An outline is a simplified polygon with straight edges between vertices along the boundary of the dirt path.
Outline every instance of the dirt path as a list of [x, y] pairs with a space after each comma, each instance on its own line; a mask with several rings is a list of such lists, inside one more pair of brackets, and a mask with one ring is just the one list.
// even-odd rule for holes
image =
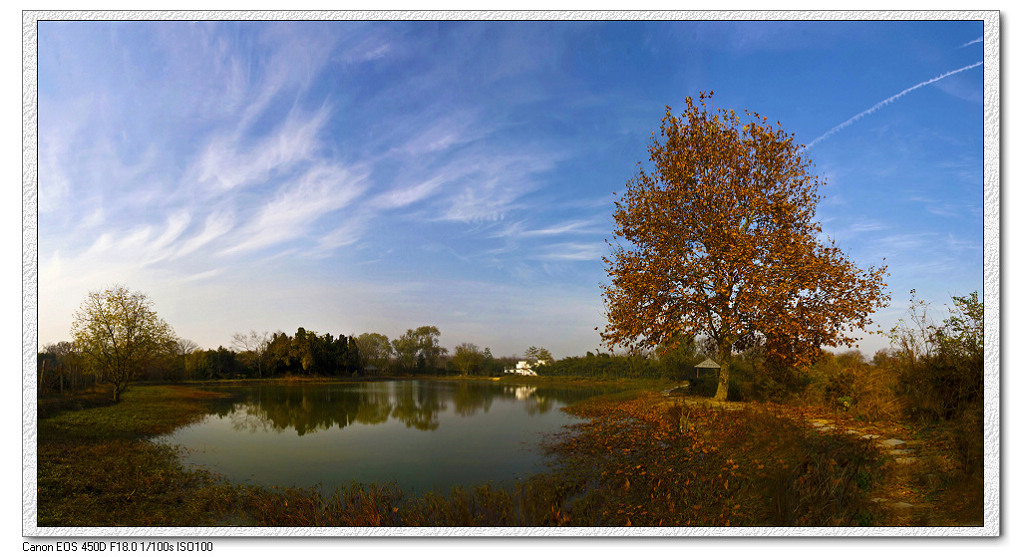
[[[788, 413], [795, 419], [801, 418], [810, 426], [820, 433], [855, 436], [873, 441], [886, 454], [884, 480], [873, 492], [873, 501], [880, 506], [883, 526], [939, 527], [956, 526], [982, 526], [981, 522], [977, 524], [962, 521], [935, 501], [934, 495], [940, 491], [940, 478], [934, 467], [941, 457], [940, 450], [912, 429], [896, 422], [878, 423], [856, 422], [846, 415], [811, 408], [787, 407]], [[683, 397], [665, 396], [662, 405], [667, 406], [679, 403], [729, 410], [740, 410], [748, 407], [750, 403], [734, 402], [721, 402], [702, 397], [688, 396]]]
[[885, 526], [951, 526], [944, 517], [937, 516], [933, 503], [925, 497], [935, 486], [925, 489], [927, 477], [932, 477], [932, 481], [936, 479], [936, 475], [927, 473], [926, 464], [929, 460], [929, 447], [911, 431], [896, 424], [874, 425], [849, 427], [834, 419], [815, 417], [807, 420], [810, 425], [819, 432], [840, 435], [849, 435], [874, 442], [886, 456], [884, 481], [874, 491], [873, 501], [883, 509], [883, 521]]

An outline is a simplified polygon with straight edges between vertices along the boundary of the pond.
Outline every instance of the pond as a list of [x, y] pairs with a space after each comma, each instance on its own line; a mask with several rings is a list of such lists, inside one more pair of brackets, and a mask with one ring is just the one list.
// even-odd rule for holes
[[609, 391], [604, 388], [557, 388], [472, 381], [426, 381], [408, 380], [209, 388], [229, 391], [234, 397], [219, 403], [207, 417], [158, 440], [185, 448], [184, 462], [224, 475], [229, 481], [273, 487], [320, 487], [328, 492], [351, 483], [395, 483], [408, 493], [480, 484], [507, 485], [544, 469], [544, 459], [539, 444], [544, 434], [553, 433], [578, 419], [560, 410], [564, 406]]

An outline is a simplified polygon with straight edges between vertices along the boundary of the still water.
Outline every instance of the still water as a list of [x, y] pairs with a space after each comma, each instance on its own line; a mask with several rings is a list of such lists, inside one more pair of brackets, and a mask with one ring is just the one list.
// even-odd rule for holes
[[222, 474], [233, 482], [273, 487], [320, 486], [327, 491], [353, 483], [395, 483], [407, 492], [448, 489], [456, 485], [507, 484], [545, 469], [539, 443], [545, 433], [552, 433], [577, 420], [559, 408], [608, 391], [594, 388], [553, 388], [480, 382], [432, 381], [380, 381], [307, 385], [268, 385], [226, 388], [234, 397], [219, 403], [212, 414], [159, 440], [185, 448], [184, 462]]

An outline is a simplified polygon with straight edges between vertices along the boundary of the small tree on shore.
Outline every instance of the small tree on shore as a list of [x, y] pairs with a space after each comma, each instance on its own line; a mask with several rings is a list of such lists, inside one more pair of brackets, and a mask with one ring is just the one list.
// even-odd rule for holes
[[262, 378], [262, 365], [270, 340], [270, 335], [267, 331], [259, 332], [251, 329], [249, 333], [235, 333], [232, 337], [232, 348], [241, 353], [247, 353], [251, 360], [255, 360], [258, 376]]
[[379, 333], [362, 333], [356, 338], [356, 342], [361, 360], [361, 364], [367, 374], [381, 374], [390, 371], [392, 356], [394, 352], [393, 346], [387, 336]]
[[477, 345], [470, 343], [462, 343], [455, 348], [455, 352], [452, 358], [451, 363], [456, 370], [463, 375], [476, 374], [480, 371], [485, 358], [484, 354]]
[[411, 371], [421, 372], [428, 369], [435, 370], [440, 362], [440, 358], [448, 353], [447, 349], [439, 346], [440, 330], [435, 326], [421, 326], [415, 329], [408, 329], [405, 334], [391, 342], [399, 366], [406, 372]]
[[103, 290], [90, 292], [74, 316], [71, 333], [76, 347], [80, 350], [89, 371], [95, 375], [98, 381], [113, 384], [113, 401], [118, 402], [129, 382], [139, 377], [146, 367], [160, 356], [172, 353], [177, 340], [171, 327], [156, 314], [151, 301], [144, 293], [132, 291], [120, 285]]

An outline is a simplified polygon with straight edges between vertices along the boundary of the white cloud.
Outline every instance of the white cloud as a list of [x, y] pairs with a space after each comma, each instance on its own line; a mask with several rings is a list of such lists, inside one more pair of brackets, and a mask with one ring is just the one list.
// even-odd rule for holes
[[463, 110], [455, 114], [448, 114], [437, 116], [423, 117], [415, 120], [406, 132], [412, 137], [399, 148], [402, 156], [418, 157], [424, 155], [446, 151], [456, 146], [480, 140], [488, 135], [491, 129], [483, 125], [471, 110]]
[[83, 258], [87, 260], [94, 258], [109, 251], [112, 246], [114, 245], [113, 234], [108, 232], [100, 235], [84, 253]]
[[318, 243], [317, 248], [323, 252], [328, 252], [337, 248], [351, 245], [357, 242], [360, 238], [360, 234], [364, 224], [363, 218], [355, 217], [346, 217], [342, 216], [344, 222], [320, 238]]
[[383, 209], [392, 209], [404, 207], [426, 198], [434, 194], [443, 184], [449, 180], [448, 176], [438, 175], [419, 183], [409, 186], [396, 189], [377, 195], [370, 204], [374, 206]]
[[185, 212], [179, 212], [172, 215], [168, 218], [166, 229], [161, 236], [154, 240], [149, 249], [157, 252], [161, 251], [170, 246], [187, 228], [191, 220], [189, 214]]
[[[397, 178], [398, 186], [375, 197], [371, 203], [375, 208], [392, 209], [405, 207], [433, 197], [435, 201], [426, 219], [465, 222], [495, 221], [502, 219], [513, 210], [528, 210], [526, 206], [517, 202], [521, 197], [538, 188], [536, 174], [549, 170], [561, 156], [551, 151], [535, 154], [526, 150], [501, 150], [485, 145], [474, 145], [450, 155], [438, 170], [417, 170], [418, 175], [429, 177], [414, 181], [408, 186], [405, 178]], [[378, 162], [378, 166], [390, 163]]]
[[560, 223], [544, 228], [522, 231], [519, 235], [523, 237], [540, 236], [546, 236], [570, 234], [588, 234], [599, 233], [603, 234], [607, 233], [605, 218], [601, 217], [593, 217], [595, 218], [573, 220]]
[[888, 226], [880, 222], [870, 220], [872, 221], [865, 221], [856, 223], [849, 226], [848, 230], [853, 233], [872, 232], [884, 230], [888, 228]]
[[510, 205], [526, 190], [525, 186], [520, 190], [506, 185], [496, 178], [491, 178], [484, 181], [472, 183], [451, 198], [447, 211], [441, 216], [442, 220], [460, 221], [465, 222], [499, 220], [510, 209]]
[[186, 276], [180, 279], [183, 282], [200, 282], [224, 274], [225, 270], [224, 268], [216, 268]]
[[346, 63], [353, 64], [377, 60], [386, 56], [392, 52], [392, 45], [384, 41], [385, 40], [375, 36], [366, 36], [357, 43], [344, 50], [343, 58]]
[[149, 245], [149, 239], [152, 233], [152, 227], [147, 225], [138, 228], [134, 231], [123, 236], [120, 240], [116, 242], [114, 247], [119, 256], [127, 256], [137, 260], [136, 256], [146, 253]]
[[536, 175], [552, 169], [561, 155], [553, 151], [531, 152], [524, 150], [500, 153], [467, 153], [454, 162], [461, 165], [460, 172], [465, 176], [458, 184], [459, 188], [452, 188], [455, 192], [446, 201], [446, 210], [440, 215], [440, 220], [467, 222], [500, 220], [513, 210], [528, 210], [529, 206], [517, 202], [521, 197], [535, 190], [539, 185]]
[[192, 253], [225, 234], [234, 227], [234, 217], [228, 213], [216, 212], [206, 217], [203, 229], [199, 234], [194, 236], [183, 242], [182, 244], [173, 255], [173, 258], [181, 257]]
[[238, 134], [216, 136], [209, 140], [194, 166], [186, 175], [185, 183], [194, 182], [193, 187], [203, 191], [208, 190], [220, 191], [243, 188], [264, 182], [276, 173], [286, 172], [299, 163], [311, 160], [316, 156], [319, 142], [317, 137], [327, 121], [329, 111], [322, 109], [316, 113], [308, 116], [293, 113], [273, 132], [250, 146], [243, 145], [244, 139]]
[[105, 221], [105, 212], [102, 207], [98, 207], [82, 220], [79, 225], [79, 230], [83, 231], [99, 227]]
[[110, 268], [126, 266], [132, 266], [140, 268], [165, 259], [181, 251], [175, 243], [182, 235], [191, 221], [187, 213], [180, 212], [170, 215], [159, 236], [155, 236], [156, 226], [143, 224], [127, 230], [106, 232], [99, 235], [88, 248], [68, 261], [76, 268], [90, 267], [95, 268]]
[[926, 206], [926, 211], [937, 216], [952, 217], [959, 217], [961, 208], [958, 204], [946, 203], [939, 203], [935, 204], [930, 204]]
[[365, 177], [353, 174], [341, 166], [324, 164], [313, 167], [298, 179], [296, 185], [279, 190], [277, 196], [263, 206], [245, 226], [237, 232], [234, 244], [223, 251], [223, 254], [245, 252], [273, 245], [302, 236], [310, 225], [324, 215], [346, 206], [365, 190]]
[[601, 242], [578, 243], [576, 242], [566, 242], [551, 244], [543, 247], [543, 251], [535, 256], [536, 259], [551, 261], [599, 261], [606, 253], [606, 245]]

